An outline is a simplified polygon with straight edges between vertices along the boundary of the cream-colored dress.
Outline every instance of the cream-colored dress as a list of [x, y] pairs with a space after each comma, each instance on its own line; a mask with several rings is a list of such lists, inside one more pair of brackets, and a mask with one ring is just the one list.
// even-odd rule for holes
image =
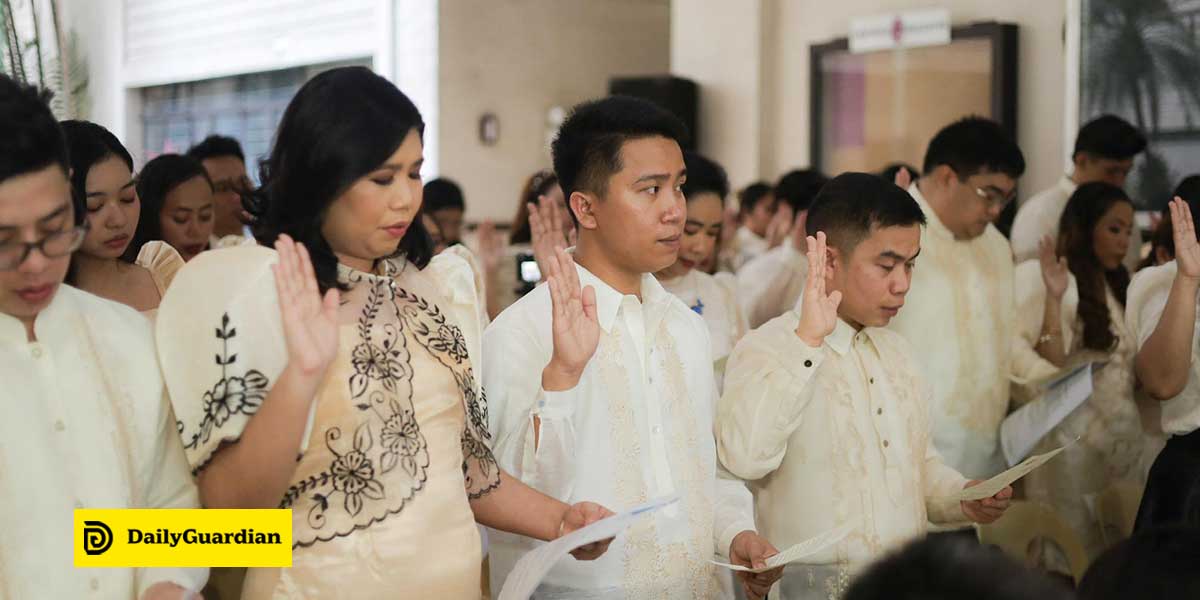
[[[143, 245], [134, 263], [149, 271], [160, 299], [165, 297], [167, 290], [180, 268], [184, 266], [185, 262], [176, 250], [166, 242], [160, 241], [151, 241]], [[141, 312], [153, 322], [157, 314], [157, 308]]]
[[722, 391], [726, 362], [734, 347], [746, 332], [748, 328], [745, 316], [736, 298], [736, 279], [731, 276], [715, 276], [693, 269], [683, 276], [660, 281], [663, 288], [682, 301], [694, 312], [700, 315], [708, 327], [718, 391]]
[[[310, 410], [310, 427], [289, 486], [279, 505], [293, 510], [293, 566], [289, 569], [249, 569], [242, 598], [417, 598], [478, 599], [480, 588], [480, 541], [468, 500], [498, 486], [499, 471], [488, 447], [485, 406], [470, 360], [478, 351], [481, 321], [473, 271], [456, 253], [442, 253], [423, 271], [402, 259], [381, 260], [372, 274], [339, 267], [339, 280], [350, 288], [342, 294], [340, 349]], [[190, 464], [199, 471], [222, 444], [235, 443], [286, 363], [286, 351], [271, 268], [277, 253], [264, 247], [239, 247], [203, 253], [182, 269], [160, 308], [158, 327], [160, 357]]]
[[[1133, 362], [1137, 344], [1126, 326], [1124, 309], [1109, 290], [1107, 298], [1112, 330], [1117, 338], [1117, 346], [1108, 353], [1085, 349], [1082, 345], [1083, 325], [1077, 314], [1079, 300], [1077, 284], [1072, 275], [1062, 306], [1062, 341], [1067, 349], [1066, 370], [1093, 360], [1093, 395], [1040, 441], [1034, 452], [1041, 453], [1060, 447], [1080, 438], [1059, 456], [1025, 478], [1025, 489], [1029, 499], [1050, 505], [1078, 531], [1090, 559], [1104, 551], [1107, 536], [1095, 507], [1100, 494], [1115, 484], [1126, 481], [1141, 490], [1146, 482], [1146, 442], [1134, 393]], [[1045, 295], [1040, 264], [1036, 261], [1026, 261], [1015, 269], [1019, 335], [1013, 342], [1032, 350], [1041, 334]], [[1041, 390], [1032, 386], [1014, 385], [1013, 400], [1020, 405], [1036, 398]]]

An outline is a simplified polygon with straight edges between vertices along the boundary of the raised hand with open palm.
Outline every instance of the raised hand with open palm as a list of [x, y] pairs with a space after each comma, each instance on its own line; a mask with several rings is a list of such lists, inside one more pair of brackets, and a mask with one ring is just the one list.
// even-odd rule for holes
[[1069, 283], [1069, 272], [1066, 257], [1057, 257], [1054, 236], [1046, 235], [1039, 242], [1039, 258], [1043, 281], [1045, 285], [1048, 297], [1059, 300], [1064, 296]]
[[543, 374], [543, 387], [549, 391], [560, 391], [574, 387], [597, 348], [600, 334], [600, 328], [597, 315], [595, 289], [591, 286], [581, 287], [574, 260], [564, 249], [555, 249], [555, 260], [549, 261], [550, 272], [547, 280], [552, 302], [553, 355]]
[[1197, 240], [1193, 219], [1189, 205], [1179, 197], [1175, 197], [1170, 203], [1169, 208], [1172, 221], [1176, 260], [1179, 276], [1194, 279], [1200, 279], [1200, 244]]
[[841, 291], [826, 292], [827, 263], [827, 245], [825, 233], [818, 231], [815, 237], [807, 236], [808, 273], [801, 304], [800, 320], [795, 333], [809, 346], [820, 347], [826, 336], [833, 332], [838, 318], [837, 309], [842, 299]]
[[272, 266], [288, 353], [288, 366], [297, 370], [297, 374], [307, 378], [321, 379], [337, 354], [339, 329], [337, 319], [339, 293], [337, 289], [329, 289], [322, 298], [309, 255], [303, 244], [293, 241], [288, 235], [281, 235], [275, 245], [279, 255], [279, 263]]

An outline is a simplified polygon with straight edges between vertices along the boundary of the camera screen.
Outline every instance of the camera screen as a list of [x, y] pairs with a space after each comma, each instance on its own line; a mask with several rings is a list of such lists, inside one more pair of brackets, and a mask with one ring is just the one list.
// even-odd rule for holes
[[528, 260], [523, 260], [519, 263], [521, 280], [527, 283], [533, 283], [535, 284], [541, 280], [540, 270], [535, 260], [527, 259]]

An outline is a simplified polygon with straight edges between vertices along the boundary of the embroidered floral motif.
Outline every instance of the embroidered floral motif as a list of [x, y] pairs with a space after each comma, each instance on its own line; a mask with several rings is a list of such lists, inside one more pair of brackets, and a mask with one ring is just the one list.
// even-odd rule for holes
[[237, 362], [237, 354], [229, 354], [229, 340], [236, 337], [236, 328], [230, 326], [230, 319], [227, 313], [222, 316], [220, 325], [215, 331], [216, 338], [222, 340], [222, 352], [214, 357], [221, 370], [221, 377], [210, 390], [203, 394], [203, 416], [195, 431], [189, 436], [185, 434], [185, 425], [177, 420], [177, 429], [185, 443], [185, 449], [195, 449], [210, 440], [213, 430], [222, 427], [232, 416], [240, 414], [249, 415], [255, 414], [263, 401], [270, 386], [269, 379], [260, 371], [253, 369], [248, 370], [241, 376], [229, 375], [230, 367]]

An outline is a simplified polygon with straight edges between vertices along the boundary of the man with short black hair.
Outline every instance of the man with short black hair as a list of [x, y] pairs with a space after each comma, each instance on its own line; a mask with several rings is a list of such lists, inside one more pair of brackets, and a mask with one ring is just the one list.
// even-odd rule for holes
[[851, 575], [891, 549], [926, 534], [927, 522], [950, 524], [995, 521], [1007, 508], [1012, 488], [981, 501], [959, 502], [955, 495], [973, 483], [945, 464], [933, 445], [929, 390], [922, 378], [911, 346], [899, 335], [885, 328], [905, 304], [914, 262], [921, 250], [922, 209], [904, 190], [870, 173], [845, 173], [828, 182], [809, 208], [806, 226], [809, 272], [799, 305], [746, 335], [729, 360], [715, 427], [719, 459], [728, 471], [749, 482], [755, 497], [759, 529], [776, 544], [785, 548], [836, 528], [848, 528], [849, 535], [828, 550], [789, 566], [781, 582], [781, 597], [793, 600], [839, 597]]
[[727, 254], [722, 261], [725, 267], [732, 272], [736, 272], [743, 264], [765, 252], [770, 248], [767, 236], [769, 226], [776, 212], [778, 203], [772, 186], [766, 182], [755, 182], [742, 189], [738, 194], [739, 205], [738, 212], [738, 226], [735, 232], [725, 232], [725, 235], [733, 235]]
[[942, 128], [929, 143], [924, 162], [924, 174], [907, 189], [924, 214], [927, 223], [921, 235], [922, 254], [914, 272], [905, 310], [890, 322], [889, 328], [903, 335], [916, 351], [915, 358], [932, 388], [934, 444], [949, 465], [969, 477], [988, 478], [1006, 467], [999, 445], [999, 429], [1009, 407], [1011, 377], [1020, 381], [1052, 375], [1056, 368], [1033, 353], [1013, 352], [1012, 336], [1015, 329], [1014, 269], [1009, 245], [992, 223], [1012, 200], [1018, 180], [1026, 169], [1022, 151], [997, 123], [980, 117], [967, 117]]
[[7, 508], [0, 515], [0, 598], [93, 598], [177, 599], [195, 597], [207, 578], [207, 569], [75, 568], [74, 559], [80, 539], [72, 533], [72, 511], [81, 508], [197, 508], [198, 498], [159, 371], [150, 321], [129, 307], [93, 296], [63, 283], [72, 255], [87, 234], [83, 216], [74, 212], [70, 193], [68, 153], [64, 136], [48, 105], [48, 96], [0, 74], [0, 203], [0, 392], [0, 485]]
[[239, 142], [231, 137], [213, 134], [188, 149], [187, 155], [201, 162], [213, 184], [215, 205], [212, 248], [240, 243], [240, 239], [226, 239], [230, 236], [237, 236], [242, 239], [253, 238], [246, 225], [247, 218], [242, 197], [252, 190], [252, 184], [248, 178], [244, 154]]
[[[1038, 258], [1038, 243], [1045, 236], [1057, 237], [1058, 224], [1069, 198], [1078, 186], [1089, 182], [1102, 181], [1123, 188], [1136, 156], [1145, 150], [1147, 141], [1143, 133], [1126, 121], [1113, 115], [1104, 115], [1087, 123], [1079, 130], [1072, 157], [1074, 168], [1072, 173], [1064, 176], [1055, 186], [1041, 192], [1024, 202], [1018, 210], [1011, 232], [1012, 250], [1017, 262]], [[1140, 259], [1142, 235], [1138, 227], [1134, 227], [1125, 264], [1131, 272], [1135, 270]]]
[[[497, 460], [515, 476], [548, 495], [564, 500], [584, 496], [614, 507], [628, 508], [653, 498], [679, 494], [679, 503], [647, 518], [616, 538], [608, 554], [589, 565], [560, 561], [544, 580], [539, 595], [551, 598], [729, 598], [729, 575], [709, 562], [716, 555], [728, 555], [734, 564], [762, 566], [775, 549], [754, 531], [750, 495], [743, 484], [718, 469], [712, 431], [716, 392], [709, 334], [700, 316], [662, 287], [652, 275], [676, 262], [686, 214], [682, 187], [687, 177], [680, 141], [687, 133], [674, 116], [644, 100], [616, 96], [579, 105], [563, 124], [553, 144], [554, 165], [579, 230], [573, 257], [561, 249], [549, 264], [548, 280], [501, 313], [483, 335], [483, 372]], [[509, 561], [526, 548], [498, 535], [492, 551], [493, 590], [507, 574]], [[761, 598], [781, 574], [776, 570], [761, 575], [737, 574], [751, 598]]]

